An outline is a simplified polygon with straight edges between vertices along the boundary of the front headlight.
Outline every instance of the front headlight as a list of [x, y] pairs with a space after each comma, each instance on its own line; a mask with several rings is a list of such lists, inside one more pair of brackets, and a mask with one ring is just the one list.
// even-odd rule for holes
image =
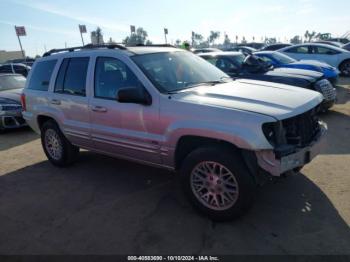
[[6, 98], [1, 98], [0, 96], [0, 111], [13, 111], [21, 109], [21, 104], [18, 102], [14, 100]]
[[270, 123], [264, 123], [262, 126], [262, 130], [266, 138], [272, 146], [274, 146], [276, 142], [276, 133], [275, 135], [276, 130], [275, 125], [277, 123], [273, 122], [268, 122]]
[[17, 104], [0, 104], [0, 110], [1, 112], [10, 111], [16, 111], [20, 109], [21, 109], [21, 105]]

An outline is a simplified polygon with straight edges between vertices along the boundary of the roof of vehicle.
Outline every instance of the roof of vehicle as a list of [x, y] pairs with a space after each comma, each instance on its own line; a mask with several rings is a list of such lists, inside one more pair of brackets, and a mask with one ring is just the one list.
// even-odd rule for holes
[[319, 46], [332, 49], [336, 50], [340, 52], [350, 52], [346, 50], [339, 47], [334, 46], [326, 44], [318, 43], [304, 43], [302, 44], [298, 44], [286, 47], [279, 50], [280, 51], [288, 50], [288, 49], [301, 46]]
[[229, 51], [222, 51], [220, 52], [212, 52], [197, 54], [200, 56], [233, 56], [242, 55], [242, 53], [241, 52]]
[[245, 48], [252, 51], [256, 50], [258, 49], [248, 46], [238, 46], [234, 48], [240, 49], [241, 48]]
[[66, 54], [73, 53], [85, 53], [110, 50], [113, 51], [117, 50], [122, 51], [130, 55], [136, 55], [153, 53], [166, 52], [173, 52], [174, 50], [179, 51], [186, 51], [171, 45], [164, 44], [148, 45], [126, 46], [118, 44], [107, 44], [97, 45], [87, 44], [89, 45], [82, 46], [72, 47], [60, 49], [53, 49], [43, 54], [43, 57], [46, 57], [60, 55], [70, 56]]
[[5, 64], [0, 64], [0, 66], [15, 65], [26, 67], [30, 67], [29, 68], [31, 67], [27, 65], [22, 63], [3, 63]]
[[21, 74], [15, 73], [0, 73], [0, 77], [5, 76], [23, 76]]
[[278, 52], [276, 51], [268, 50], [265, 50], [261, 51], [257, 51], [252, 54], [270, 54]]

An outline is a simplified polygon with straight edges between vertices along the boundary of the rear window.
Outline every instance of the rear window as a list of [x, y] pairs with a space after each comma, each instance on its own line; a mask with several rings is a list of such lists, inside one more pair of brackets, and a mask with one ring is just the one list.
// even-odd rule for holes
[[51, 77], [55, 66], [57, 62], [57, 60], [50, 60], [46, 61], [38, 62], [34, 68], [28, 85], [28, 89], [44, 91], [47, 91], [49, 86]]

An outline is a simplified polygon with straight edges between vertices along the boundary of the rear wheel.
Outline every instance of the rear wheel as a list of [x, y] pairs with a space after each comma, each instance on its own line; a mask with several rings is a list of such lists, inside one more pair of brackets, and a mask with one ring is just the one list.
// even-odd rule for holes
[[339, 67], [339, 69], [342, 75], [346, 76], [350, 76], [350, 59], [348, 60], [343, 61]]
[[73, 163], [77, 158], [79, 154], [79, 148], [73, 145], [68, 141], [59, 128], [57, 124], [53, 120], [49, 120], [42, 125], [41, 132], [41, 140], [44, 152], [51, 163], [55, 165], [60, 167], [67, 166]]
[[214, 220], [229, 220], [237, 217], [243, 214], [252, 204], [256, 187], [254, 181], [240, 156], [237, 152], [223, 148], [208, 147], [198, 149], [194, 151], [185, 159], [181, 169], [181, 177], [184, 190], [192, 204], [198, 210]]

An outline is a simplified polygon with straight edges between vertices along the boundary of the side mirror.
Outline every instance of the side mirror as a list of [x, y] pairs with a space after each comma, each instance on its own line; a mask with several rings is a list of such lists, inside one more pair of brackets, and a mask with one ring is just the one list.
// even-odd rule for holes
[[145, 88], [143, 87], [126, 87], [119, 89], [117, 92], [116, 100], [121, 103], [132, 103], [146, 105], [151, 105], [152, 103], [152, 98]]

